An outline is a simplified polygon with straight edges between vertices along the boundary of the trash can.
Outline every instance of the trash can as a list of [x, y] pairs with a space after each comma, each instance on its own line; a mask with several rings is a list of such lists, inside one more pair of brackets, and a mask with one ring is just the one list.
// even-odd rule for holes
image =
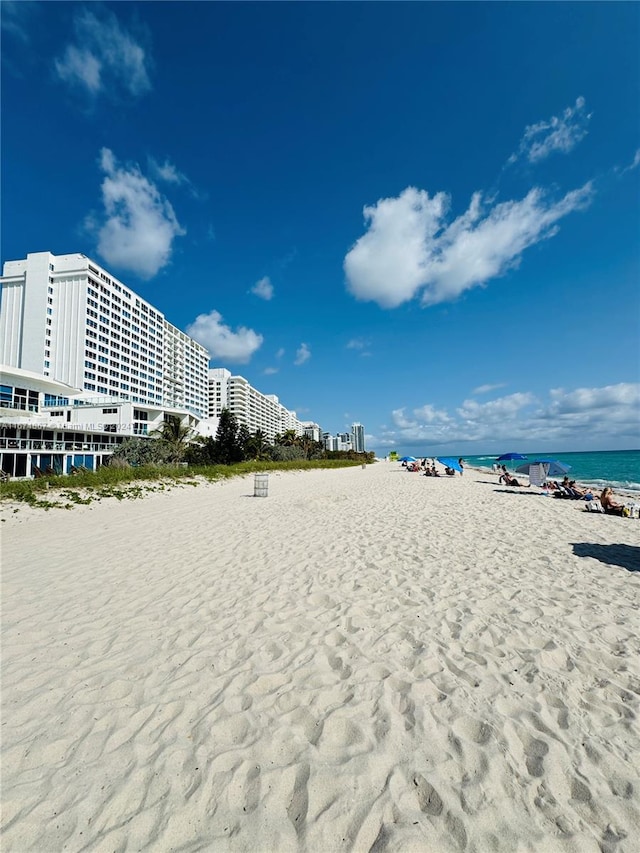
[[268, 474], [264, 473], [256, 473], [254, 479], [254, 497], [268, 497]]
[[363, 463], [362, 465], [362, 469], [366, 469], [367, 465], [366, 467], [366, 463]]

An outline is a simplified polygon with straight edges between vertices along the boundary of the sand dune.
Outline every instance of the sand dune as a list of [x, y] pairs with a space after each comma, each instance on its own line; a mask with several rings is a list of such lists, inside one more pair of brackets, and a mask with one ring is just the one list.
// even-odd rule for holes
[[580, 502], [554, 500], [528, 490], [506, 490], [489, 476], [466, 470], [465, 477], [429, 479], [383, 462], [366, 468], [270, 475], [269, 498], [254, 498], [252, 477], [151, 495], [142, 500], [117, 503], [111, 499], [68, 511], [2, 510], [3, 606], [2, 633], [3, 851], [319, 851], [556, 851], [636, 853], [640, 848], [640, 570], [640, 521], [582, 513]]

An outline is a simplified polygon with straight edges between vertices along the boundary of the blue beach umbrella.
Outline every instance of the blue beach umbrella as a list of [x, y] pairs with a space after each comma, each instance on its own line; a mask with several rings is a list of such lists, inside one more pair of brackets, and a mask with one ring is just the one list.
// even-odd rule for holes
[[497, 456], [497, 461], [509, 461], [524, 460], [528, 458], [528, 456], [517, 453], [506, 453], [498, 457]]
[[456, 458], [450, 457], [437, 457], [437, 461], [445, 466], [453, 469], [459, 472], [462, 472], [462, 469], [458, 462]]
[[540, 465], [544, 466], [545, 476], [555, 476], [566, 475], [571, 468], [571, 466], [557, 460], [545, 459], [539, 459], [532, 462], [529, 462], [520, 466], [516, 470], [517, 473], [528, 474], [532, 465]]
[[403, 456], [397, 461], [404, 462], [413, 462], [417, 461], [415, 457], [411, 456]]

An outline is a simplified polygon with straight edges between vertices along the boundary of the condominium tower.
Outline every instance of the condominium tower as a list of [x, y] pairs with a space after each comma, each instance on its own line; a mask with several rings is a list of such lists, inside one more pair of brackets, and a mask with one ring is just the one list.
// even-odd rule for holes
[[305, 424], [297, 419], [296, 413], [285, 408], [276, 395], [265, 395], [253, 387], [243, 376], [233, 376], [229, 370], [222, 368], [211, 368], [208, 373], [209, 389], [208, 420], [214, 422], [219, 418], [223, 409], [228, 409], [236, 418], [238, 423], [246, 425], [251, 433], [261, 429], [268, 441], [273, 441], [276, 435], [292, 430], [299, 435], [304, 434]]
[[205, 348], [166, 320], [163, 314], [84, 254], [54, 255], [48, 252], [29, 253], [26, 259], [6, 262], [3, 269], [0, 314], [0, 363], [32, 372], [101, 397], [110, 396], [137, 403], [170, 408], [183, 408], [204, 419], [208, 411], [208, 353]]

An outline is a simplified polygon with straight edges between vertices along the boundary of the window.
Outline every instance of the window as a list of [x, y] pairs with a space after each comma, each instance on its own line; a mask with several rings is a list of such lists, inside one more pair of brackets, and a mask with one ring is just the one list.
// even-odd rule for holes
[[102, 410], [102, 414], [117, 414], [117, 408], [103, 408]]

